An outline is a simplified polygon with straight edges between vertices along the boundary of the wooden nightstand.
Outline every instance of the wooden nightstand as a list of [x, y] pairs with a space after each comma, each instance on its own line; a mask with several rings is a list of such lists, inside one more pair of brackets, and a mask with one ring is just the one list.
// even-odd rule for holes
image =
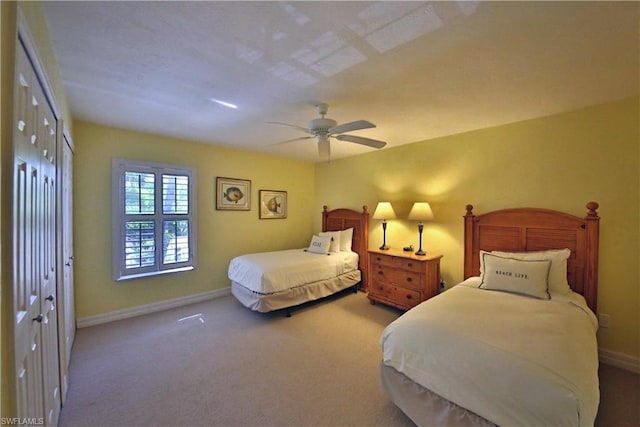
[[395, 249], [387, 250], [369, 250], [369, 276], [368, 297], [372, 305], [378, 302], [393, 306], [403, 310], [408, 310], [418, 304], [438, 294], [440, 278], [440, 260], [443, 256], [439, 254], [428, 253], [424, 256], [418, 256], [411, 252], [406, 252]]

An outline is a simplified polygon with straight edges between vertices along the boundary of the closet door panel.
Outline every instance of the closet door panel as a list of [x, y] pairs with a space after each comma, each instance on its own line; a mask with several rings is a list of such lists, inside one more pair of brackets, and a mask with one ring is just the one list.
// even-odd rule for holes
[[13, 301], [15, 380], [18, 393], [17, 416], [21, 418], [38, 417], [44, 418], [44, 400], [41, 339], [41, 321], [40, 280], [42, 263], [41, 234], [40, 171], [40, 160], [37, 145], [38, 102], [34, 96], [33, 86], [38, 84], [28, 58], [20, 45], [16, 52], [16, 68], [14, 88], [15, 101], [14, 106], [13, 211], [12, 217], [13, 223]]
[[68, 387], [68, 375], [70, 355], [76, 332], [74, 302], [74, 275], [73, 252], [73, 216], [72, 212], [73, 206], [72, 188], [73, 170], [73, 143], [63, 130], [63, 125], [59, 122], [58, 131], [58, 139], [59, 143], [57, 152], [58, 174], [58, 233], [57, 237], [59, 257], [58, 264], [58, 318], [59, 340], [61, 395], [62, 404], [64, 404]]
[[60, 407], [60, 385], [57, 314], [56, 214], [57, 208], [56, 153], [57, 121], [52, 108], [20, 37], [16, 49], [16, 68], [14, 86], [13, 172], [12, 253], [14, 261], [12, 270], [14, 359], [16, 406], [16, 417], [23, 419], [36, 419], [52, 425], [57, 424]]

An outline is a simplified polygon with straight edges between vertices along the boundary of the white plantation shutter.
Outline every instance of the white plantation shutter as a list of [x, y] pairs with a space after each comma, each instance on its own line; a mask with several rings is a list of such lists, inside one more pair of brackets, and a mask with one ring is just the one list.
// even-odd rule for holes
[[114, 280], [120, 280], [194, 269], [195, 264], [195, 172], [190, 168], [146, 162], [114, 159], [112, 165], [113, 201], [113, 272]]

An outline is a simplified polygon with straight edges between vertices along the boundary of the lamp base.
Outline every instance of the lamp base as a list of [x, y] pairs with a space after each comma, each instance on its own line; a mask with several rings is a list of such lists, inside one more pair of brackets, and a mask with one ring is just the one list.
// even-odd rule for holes
[[389, 250], [390, 248], [390, 247], [386, 245], [383, 245], [378, 248], [381, 250]]
[[423, 256], [426, 255], [426, 252], [421, 249], [419, 249], [419, 250], [415, 252], [415, 255]]

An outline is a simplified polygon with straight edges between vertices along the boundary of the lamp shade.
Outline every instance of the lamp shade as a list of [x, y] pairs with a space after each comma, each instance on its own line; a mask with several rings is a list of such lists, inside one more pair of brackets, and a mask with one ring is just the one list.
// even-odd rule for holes
[[377, 205], [373, 215], [373, 219], [383, 219], [381, 220], [395, 219], [396, 215], [390, 202], [379, 202]]
[[431, 208], [428, 202], [415, 202], [409, 213], [408, 219], [421, 222], [431, 220], [434, 218]]

